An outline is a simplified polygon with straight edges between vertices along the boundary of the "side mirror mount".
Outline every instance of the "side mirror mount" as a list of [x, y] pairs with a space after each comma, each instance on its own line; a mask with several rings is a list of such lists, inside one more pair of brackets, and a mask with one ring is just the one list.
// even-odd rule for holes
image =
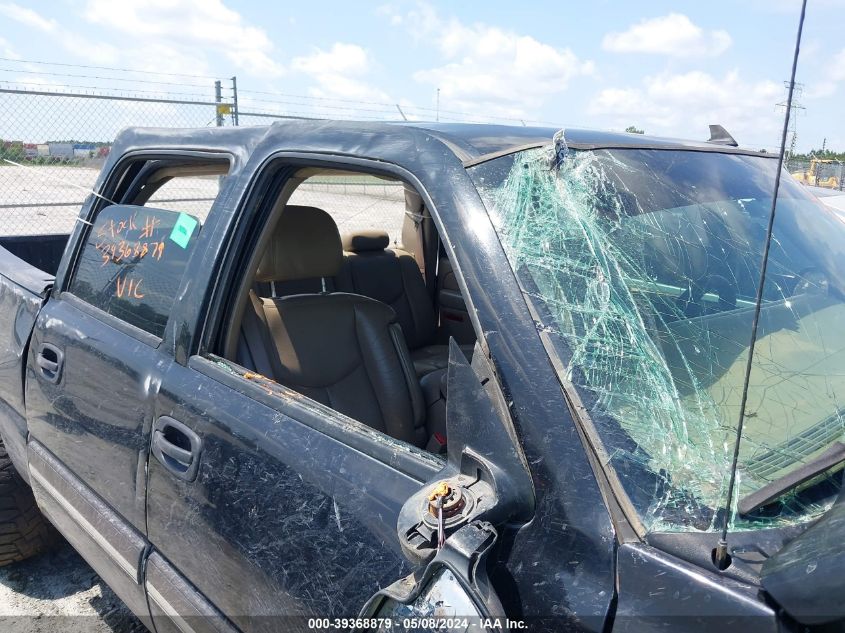
[[398, 537], [404, 554], [415, 566], [431, 561], [437, 551], [440, 534], [438, 518], [432, 502], [438, 489], [443, 497], [443, 528], [447, 537], [475, 521], [484, 521], [496, 526], [509, 521], [529, 520], [533, 513], [534, 491], [529, 472], [516, 439], [506, 425], [510, 424], [509, 413], [502, 397], [497, 403], [498, 387], [489, 361], [477, 347], [471, 365], [455, 342], [451, 339], [447, 381], [447, 463], [434, 479], [428, 482], [404, 504], [398, 519]]
[[379, 630], [388, 628], [378, 623], [389, 621], [391, 627], [401, 627], [406, 630], [438, 630], [442, 628], [452, 631], [474, 630], [479, 631], [498, 631], [506, 629], [506, 621], [500, 600], [490, 586], [486, 570], [487, 555], [497, 538], [496, 530], [487, 522], [473, 522], [457, 530], [423, 570], [401, 579], [373, 596], [363, 609], [359, 618], [371, 626], [358, 630]]

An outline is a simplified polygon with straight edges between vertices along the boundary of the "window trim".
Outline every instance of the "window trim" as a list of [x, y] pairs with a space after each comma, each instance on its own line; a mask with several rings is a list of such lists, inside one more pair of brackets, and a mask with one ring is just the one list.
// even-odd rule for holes
[[103, 184], [90, 203], [83, 204], [83, 210], [88, 207], [87, 211], [81, 211], [76, 221], [82, 225], [82, 229], [76, 229], [71, 232], [72, 250], [68, 255], [66, 267], [57, 274], [55, 292], [59, 297], [68, 290], [69, 286], [77, 271], [81, 252], [93, 226], [93, 221], [106, 204], [123, 204], [111, 200], [131, 165], [140, 161], [163, 160], [178, 158], [211, 158], [217, 161], [224, 157], [229, 163], [229, 176], [235, 164], [235, 156], [229, 151], [187, 150], [176, 148], [163, 148], [152, 151], [148, 150], [139, 150], [125, 153], [114, 165], [103, 180]]
[[[145, 150], [127, 153], [118, 160], [109, 172], [99, 193], [93, 200], [83, 218], [81, 211], [78, 220], [84, 226], [71, 234], [72, 250], [67, 264], [56, 284], [58, 291], [54, 296], [58, 299], [63, 300], [88, 315], [154, 349], [160, 348], [167, 330], [171, 323], [173, 308], [169, 311], [164, 334], [160, 337], [130, 323], [80, 298], [70, 290], [70, 286], [76, 276], [81, 259], [96, 218], [103, 209], [123, 202], [110, 202], [114, 194], [123, 183], [129, 170], [134, 164], [152, 161], [184, 158], [220, 162], [226, 160], [229, 165], [227, 174], [231, 176], [236, 157], [230, 152], [222, 151], [163, 149], [152, 152]], [[186, 271], [196, 253], [192, 253], [185, 267]]]
[[[196, 324], [194, 335], [186, 352], [186, 359], [196, 355], [217, 354], [221, 345], [221, 323], [232, 298], [232, 284], [239, 280], [235, 264], [247, 250], [254, 249], [256, 237], [260, 237], [276, 199], [269, 203], [262, 197], [273, 189], [275, 175], [287, 167], [296, 171], [304, 167], [335, 168], [369, 174], [380, 174], [392, 177], [410, 185], [419, 193], [431, 215], [441, 239], [445, 230], [429, 194], [417, 177], [411, 172], [396, 164], [369, 158], [281, 150], [268, 155], [251, 171], [248, 182], [233, 215], [234, 220], [222, 245], [216, 283]], [[471, 313], [471, 323], [478, 337], [481, 328]], [[278, 195], [292, 174], [278, 184], [274, 195]], [[262, 229], [255, 233], [258, 226]]]

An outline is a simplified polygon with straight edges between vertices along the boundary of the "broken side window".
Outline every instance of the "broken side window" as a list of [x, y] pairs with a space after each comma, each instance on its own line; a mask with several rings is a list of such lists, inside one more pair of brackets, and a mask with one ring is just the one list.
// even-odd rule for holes
[[[669, 149], [604, 149], [558, 153], [551, 147], [524, 151], [477, 165], [469, 171], [482, 197], [551, 355], [565, 368], [561, 380], [571, 395], [580, 399], [608, 458], [607, 465], [622, 485], [646, 531], [717, 530], [727, 488], [759, 273], [777, 161], [749, 154]], [[845, 377], [845, 224], [792, 181], [784, 179], [781, 188], [741, 446], [737, 498], [743, 497], [813, 459], [844, 436]], [[733, 529], [759, 529], [805, 521], [827, 510], [839, 488], [839, 473], [828, 473], [747, 516], [732, 515]]]

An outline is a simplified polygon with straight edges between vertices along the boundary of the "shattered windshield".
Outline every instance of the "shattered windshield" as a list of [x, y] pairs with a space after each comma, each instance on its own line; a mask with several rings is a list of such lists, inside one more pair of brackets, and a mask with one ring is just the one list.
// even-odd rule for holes
[[[599, 441], [609, 473], [619, 482], [645, 531], [718, 530], [723, 515], [755, 301], [777, 161], [766, 157], [709, 151], [641, 149], [568, 150], [559, 166], [554, 164], [555, 150], [551, 147], [521, 151], [468, 169], [483, 199], [550, 354], [569, 393], [587, 412], [588, 431]], [[845, 223], [786, 176], [781, 186], [741, 444], [736, 501], [800, 467], [844, 437], [845, 382]], [[732, 529], [748, 530], [789, 525], [813, 519], [829, 507], [838, 491], [841, 473], [828, 472], [747, 516], [731, 512]]]

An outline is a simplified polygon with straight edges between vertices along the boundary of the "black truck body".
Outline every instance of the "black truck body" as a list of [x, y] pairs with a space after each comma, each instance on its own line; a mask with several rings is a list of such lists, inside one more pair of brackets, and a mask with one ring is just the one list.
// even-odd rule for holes
[[[343, 624], [348, 628], [374, 594], [431, 563], [436, 551], [412, 550], [407, 539], [409, 505], [440, 479], [468, 475], [467, 455], [474, 455], [494, 507], [480, 517], [496, 539], [478, 576], [460, 583], [482, 614], [500, 615], [534, 630], [633, 631], [789, 631], [802, 629], [762, 588], [760, 565], [805, 531], [806, 525], [736, 533], [732, 538], [733, 566], [720, 572], [709, 559], [718, 537], [714, 532], [638, 533], [628, 522], [616, 489], [565, 391], [485, 206], [466, 168], [502, 155], [550, 144], [556, 130], [483, 126], [294, 121], [258, 128], [191, 130], [130, 129], [120, 134], [70, 236], [6, 239], [0, 249], [0, 433], [13, 464], [33, 489], [39, 508], [152, 631], [237, 631], [294, 630]], [[449, 388], [482, 395], [448, 400], [449, 453], [441, 456], [410, 446], [245, 373], [234, 371], [209, 350], [220, 333], [214, 327], [230, 302], [238, 270], [266, 210], [254, 202], [269, 185], [265, 174], [304, 166], [368, 172], [400, 179], [418, 190], [438, 229], [478, 340], [470, 365], [457, 346], [450, 347]], [[96, 214], [127, 190], [123, 173], [129, 161], [189, 160], [226, 160], [229, 172], [193, 247], [160, 336], [153, 335], [89, 304], [69, 288]], [[743, 153], [723, 146], [567, 130], [570, 149], [633, 146]], [[194, 472], [179, 476], [155, 452], [155, 437], [175, 430], [188, 440]], [[473, 551], [459, 549], [451, 535], [453, 561]]]

